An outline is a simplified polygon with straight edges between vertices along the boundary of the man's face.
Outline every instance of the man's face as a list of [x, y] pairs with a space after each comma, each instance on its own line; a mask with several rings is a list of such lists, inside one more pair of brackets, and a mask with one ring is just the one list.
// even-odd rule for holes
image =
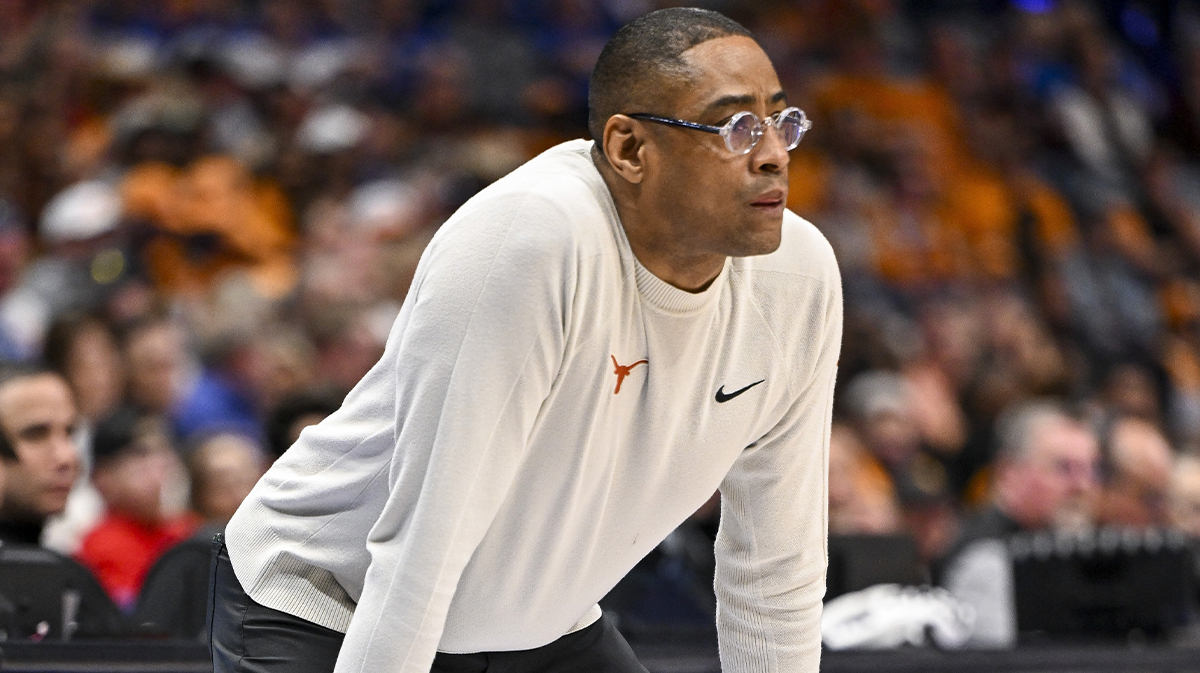
[[[681, 245], [684, 254], [742, 256], [772, 253], [780, 244], [782, 217], [787, 195], [788, 154], [777, 132], [768, 128], [752, 151], [742, 156], [731, 153], [719, 135], [643, 121], [649, 134], [645, 155], [646, 173], [641, 185], [641, 200], [648, 213], [667, 224], [673, 245]], [[668, 110], [637, 110], [720, 127], [736, 113], [747, 109], [763, 120], [787, 106], [778, 78], [766, 54], [750, 37], [732, 36], [706, 41], [685, 52], [682, 57], [692, 74], [689, 82], [679, 87]]]
[[1158, 526], [1167, 524], [1173, 452], [1163, 435], [1151, 424], [1143, 420], [1128, 419], [1117, 424], [1112, 433], [1113, 473], [1103, 489], [1099, 513], [1103, 523], [1121, 526]]
[[129, 375], [129, 394], [134, 401], [155, 412], [163, 413], [171, 411], [182, 366], [181, 360], [186, 344], [177, 327], [164, 323], [146, 327], [131, 337], [126, 347], [126, 358]]
[[203, 452], [193, 457], [193, 468], [203, 473], [203, 479], [196, 480], [204, 484], [204, 488], [195, 494], [197, 510], [208, 519], [218, 521], [228, 521], [254, 486], [263, 471], [257, 448], [249, 440], [233, 435], [221, 435], [208, 440], [198, 451]]
[[59, 376], [52, 374], [39, 374], [12, 380], [0, 387], [0, 424], [11, 439], [18, 461], [7, 465], [6, 488], [0, 513], [6, 518], [36, 522], [62, 512], [79, 470], [79, 462], [72, 436], [76, 428], [77, 412], [69, 388]]
[[1097, 475], [1099, 455], [1097, 441], [1090, 431], [1076, 422], [1067, 419], [1055, 418], [1044, 421], [1033, 430], [1026, 456], [1019, 464], [1010, 467], [1010, 477], [1018, 486], [1020, 494], [1010, 506], [1013, 515], [1026, 525], [1037, 528], [1081, 524], [1090, 518], [1091, 503], [1097, 487]]
[[163, 426], [159, 423], [148, 421], [140, 424], [134, 442], [120, 451], [117, 455], [97, 464], [93, 476], [93, 481], [109, 509], [149, 524], [158, 523], [163, 517], [163, 494], [171, 479], [179, 474], [182, 467]]

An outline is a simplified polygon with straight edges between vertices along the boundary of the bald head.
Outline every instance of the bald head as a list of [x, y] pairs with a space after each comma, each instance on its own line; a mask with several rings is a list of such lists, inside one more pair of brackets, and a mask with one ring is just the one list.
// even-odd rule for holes
[[602, 143], [605, 122], [614, 114], [638, 112], [664, 113], [663, 100], [688, 80], [689, 70], [682, 56], [690, 48], [713, 39], [730, 36], [751, 36], [749, 31], [736, 22], [716, 12], [694, 8], [669, 8], [648, 13], [623, 26], [610, 40], [600, 54], [589, 83], [589, 131], [598, 144]]
[[1100, 516], [1103, 523], [1124, 526], [1150, 526], [1165, 525], [1167, 517], [1167, 504], [1174, 459], [1172, 448], [1157, 426], [1143, 419], [1128, 417], [1116, 422], [1112, 427], [1109, 443], [1111, 452], [1109, 473], [1103, 490]]
[[1173, 460], [1173, 452], [1168, 442], [1157, 426], [1143, 419], [1130, 417], [1120, 421], [1113, 427], [1110, 439], [1114, 471], [1146, 483], [1164, 487], [1169, 483]]

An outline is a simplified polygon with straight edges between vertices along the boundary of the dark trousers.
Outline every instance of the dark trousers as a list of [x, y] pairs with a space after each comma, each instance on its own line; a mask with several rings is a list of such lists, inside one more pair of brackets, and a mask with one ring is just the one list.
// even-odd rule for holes
[[[344, 637], [341, 633], [256, 603], [247, 596], [233, 572], [222, 538], [218, 536], [214, 541], [208, 631], [215, 673], [331, 673]], [[465, 654], [437, 653], [430, 673], [647, 673], [623, 638], [605, 617], [598, 622], [544, 646], [530, 650]]]

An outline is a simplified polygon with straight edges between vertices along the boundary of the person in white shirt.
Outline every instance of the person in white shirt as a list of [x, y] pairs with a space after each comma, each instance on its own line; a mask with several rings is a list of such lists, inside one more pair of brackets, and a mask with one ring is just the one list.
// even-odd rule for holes
[[648, 552], [719, 488], [722, 512], [716, 551], [717, 624], [724, 671], [817, 672], [819, 663], [821, 600], [825, 589], [828, 443], [833, 389], [842, 331], [841, 283], [831, 248], [814, 227], [786, 209], [788, 156], [810, 125], [801, 110], [789, 106], [768, 57], [744, 28], [714, 11], [668, 8], [639, 17], [618, 31], [597, 60], [589, 96], [591, 141], [572, 141], [550, 149], [473, 197], [442, 227], [425, 252], [381, 359], [329, 418], [307, 429], [257, 484], [216, 543], [211, 641], [216, 671], [645, 671], [596, 603]]

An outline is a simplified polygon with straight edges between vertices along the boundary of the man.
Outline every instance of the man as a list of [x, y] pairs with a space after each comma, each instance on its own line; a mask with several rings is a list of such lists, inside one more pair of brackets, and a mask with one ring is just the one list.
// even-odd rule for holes
[[42, 530], [48, 518], [63, 512], [80, 467], [80, 461], [73, 442], [77, 413], [71, 392], [65, 380], [59, 374], [36, 368], [16, 368], [0, 374], [0, 428], [11, 445], [11, 452], [0, 452], [0, 459], [7, 463], [7, 487], [0, 505], [0, 542], [39, 545]]
[[1169, 508], [1171, 527], [1186, 535], [1194, 541], [1200, 541], [1200, 459], [1193, 455], [1187, 455], [1177, 461], [1172, 473]]
[[192, 537], [176, 545], [162, 555], [146, 575], [132, 620], [140, 633], [191, 639], [207, 638], [206, 623], [208, 616], [210, 559], [213, 535], [222, 529], [262, 474], [265, 464], [263, 450], [243, 435], [222, 433], [201, 439], [188, 456], [187, 463], [191, 486], [192, 512], [203, 522]]
[[185, 441], [207, 433], [226, 431], [240, 432], [256, 437], [262, 434], [261, 423], [257, 420], [250, 401], [217, 373], [199, 365], [191, 352], [185, 332], [173, 319], [164, 315], [152, 315], [130, 325], [125, 331], [122, 345], [128, 376], [129, 401], [145, 411], [161, 414], [171, 420], [175, 434]]
[[[38, 546], [47, 518], [65, 511], [68, 496], [80, 467], [73, 441], [78, 413], [67, 382], [57, 373], [31, 366], [20, 366], [0, 372], [0, 470], [5, 473], [5, 487], [0, 494], [0, 585], [4, 584], [4, 565], [10, 562], [23, 563], [34, 562], [53, 569], [53, 578], [78, 596], [75, 635], [82, 637], [116, 635], [124, 629], [123, 618], [87, 569], [70, 559], [44, 549], [27, 549]], [[34, 587], [3, 587], [3, 592], [15, 602], [29, 601], [13, 592], [30, 590]], [[33, 605], [33, 611], [38, 612], [42, 605]]]
[[1161, 527], [1169, 524], [1169, 509], [1168, 505], [1174, 459], [1174, 453], [1167, 439], [1155, 424], [1141, 418], [1127, 416], [1116, 419], [1110, 427], [1108, 439], [1108, 458], [1097, 509], [1097, 518], [1101, 524], [1123, 527]]
[[1099, 452], [1095, 433], [1052, 401], [1023, 402], [1005, 411], [997, 422], [998, 446], [992, 506], [966, 522], [959, 540], [948, 555], [942, 584], [953, 594], [976, 608], [976, 623], [970, 643], [978, 647], [1008, 647], [1015, 642], [1016, 630], [1012, 572], [1003, 540], [1015, 533], [1060, 528], [1079, 528], [1091, 524], [1090, 504], [1095, 494]]
[[75, 558], [90, 569], [117, 605], [127, 612], [133, 610], [148, 571], [167, 549], [190, 537], [200, 523], [198, 518], [171, 509], [167, 496], [174, 480], [182, 477], [182, 465], [171, 442], [166, 421], [160, 417], [123, 406], [97, 424], [92, 442], [94, 467], [91, 479], [104, 500], [106, 512], [101, 521], [84, 538]]
[[641, 17], [618, 31], [598, 59], [589, 91], [593, 143], [573, 141], [551, 149], [475, 196], [446, 223], [426, 250], [382, 358], [330, 417], [308, 429], [263, 477], [226, 528], [227, 556], [218, 550], [212, 640], [216, 671], [456, 671], [460, 670], [645, 671], [596, 604], [631, 567], [720, 488], [722, 513], [716, 548], [717, 623], [726, 671], [817, 671], [826, 555], [826, 459], [833, 384], [841, 337], [841, 289], [833, 253], [815, 228], [785, 210], [788, 155], [809, 125], [800, 111], [788, 106], [769, 58], [741, 26], [712, 11], [670, 8]]

